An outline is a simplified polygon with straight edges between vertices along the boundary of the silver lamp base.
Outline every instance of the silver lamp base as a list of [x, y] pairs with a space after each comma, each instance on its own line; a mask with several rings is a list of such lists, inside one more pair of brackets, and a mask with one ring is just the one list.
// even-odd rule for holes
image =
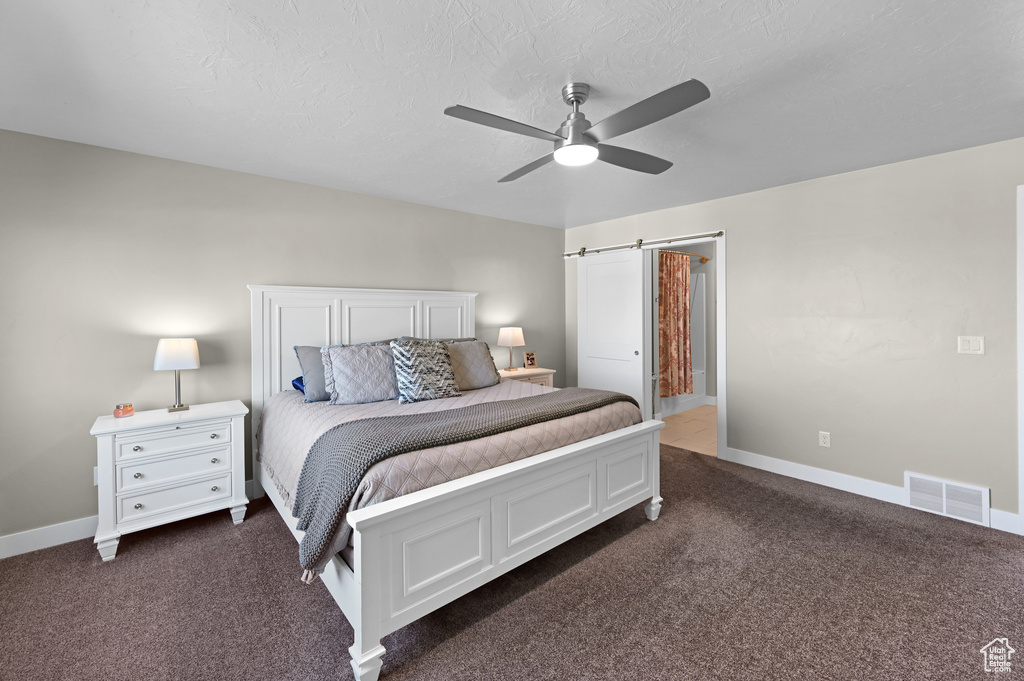
[[175, 404], [167, 408], [168, 412], [175, 412], [188, 410], [190, 406], [181, 404], [180, 393], [180, 370], [174, 370], [175, 380]]

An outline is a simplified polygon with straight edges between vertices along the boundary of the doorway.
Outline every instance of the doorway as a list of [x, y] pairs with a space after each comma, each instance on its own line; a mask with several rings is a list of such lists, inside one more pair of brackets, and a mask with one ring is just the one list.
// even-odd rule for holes
[[[692, 391], [680, 395], [661, 397], [661, 383], [654, 385], [655, 416], [667, 423], [660, 439], [663, 444], [716, 457], [720, 447], [725, 447], [724, 407], [719, 414], [719, 393], [724, 391], [724, 363], [724, 330], [724, 248], [720, 247], [722, 241], [717, 238], [680, 242], [661, 247], [657, 250], [690, 253], [690, 353], [692, 364]], [[661, 352], [658, 342], [660, 324], [658, 300], [659, 276], [659, 257], [657, 251], [651, 253], [651, 272], [652, 300], [653, 376], [658, 378]]]
[[[657, 249], [676, 248], [692, 252], [698, 247], [710, 248], [706, 274], [708, 326], [714, 329], [713, 338], [706, 348], [709, 358], [707, 369], [713, 368], [714, 375], [706, 377], [706, 385], [714, 386], [714, 405], [700, 405], [714, 407], [714, 444], [704, 448], [721, 456], [727, 455], [726, 342], [726, 252], [724, 231], [660, 239], [654, 242], [612, 246], [579, 253], [565, 253], [564, 257], [577, 259], [577, 385], [623, 392], [636, 398], [645, 419], [663, 419], [659, 391], [657, 313], [655, 298]], [[673, 430], [662, 436], [663, 444], [672, 444], [665, 436], [677, 435]]]
[[[717, 455], [718, 428], [717, 399], [717, 327], [716, 322], [717, 304], [716, 242], [671, 245], [653, 252], [653, 271], [654, 301], [652, 317], [653, 335], [659, 335], [659, 328], [667, 321], [659, 318], [659, 251], [681, 253], [689, 256], [689, 336], [681, 343], [688, 344], [691, 364], [692, 384], [687, 392], [680, 390], [678, 395], [660, 396], [663, 384], [659, 384], [657, 409], [666, 424], [661, 440], [664, 444], [713, 456]], [[659, 345], [656, 362], [664, 361], [667, 354]], [[655, 363], [655, 375], [659, 374]]]

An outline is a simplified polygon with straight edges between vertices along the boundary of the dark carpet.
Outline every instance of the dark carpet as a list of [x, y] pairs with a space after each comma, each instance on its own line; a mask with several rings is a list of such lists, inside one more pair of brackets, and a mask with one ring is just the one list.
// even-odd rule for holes
[[[665, 501], [659, 521], [649, 523], [638, 506], [386, 638], [383, 679], [390, 681], [585, 679], [979, 679], [1024, 677], [1024, 538], [851, 495], [662, 446], [662, 488]], [[352, 631], [322, 584], [300, 584], [296, 543], [268, 501], [251, 503], [245, 522], [236, 528], [225, 511], [123, 537], [116, 560], [103, 564], [89, 539], [0, 561], [0, 679], [140, 679], [352, 679], [346, 648], [352, 643]], [[985, 673], [980, 648], [999, 636], [1021, 651], [1010, 675]]]

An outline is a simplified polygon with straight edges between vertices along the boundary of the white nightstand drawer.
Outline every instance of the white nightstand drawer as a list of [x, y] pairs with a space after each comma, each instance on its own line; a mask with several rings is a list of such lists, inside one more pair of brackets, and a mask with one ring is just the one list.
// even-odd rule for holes
[[550, 376], [536, 376], [523, 379], [525, 383], [526, 382], [539, 385], [550, 386], [552, 382]]
[[118, 459], [153, 455], [224, 442], [230, 442], [231, 438], [230, 420], [204, 423], [198, 427], [178, 428], [147, 433], [134, 433], [117, 437], [117, 455]]
[[195, 453], [117, 466], [117, 493], [138, 488], [171, 481], [175, 479], [191, 477], [230, 470], [231, 464], [231, 447], [228, 442], [221, 446], [205, 449]]
[[130, 520], [187, 506], [231, 497], [231, 477], [229, 473], [221, 476], [155, 491], [123, 496], [118, 498], [117, 517], [118, 522]]

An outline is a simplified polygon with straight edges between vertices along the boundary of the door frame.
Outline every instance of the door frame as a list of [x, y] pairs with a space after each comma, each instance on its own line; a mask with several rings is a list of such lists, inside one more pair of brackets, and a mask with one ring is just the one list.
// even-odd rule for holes
[[1016, 340], [1017, 352], [1017, 415], [1018, 433], [1017, 437], [1018, 457], [1018, 507], [1015, 532], [1024, 536], [1024, 184], [1017, 187], [1017, 224], [1016, 235], [1017, 257], [1016, 285], [1017, 289], [1017, 336]]
[[[727, 297], [726, 274], [726, 231], [721, 229], [719, 235], [692, 239], [686, 239], [686, 234], [679, 237], [688, 244], [715, 243], [715, 254], [713, 260], [715, 264], [716, 355], [717, 431], [717, 455], [724, 460], [727, 449], [727, 418], [728, 414], [727, 385]], [[656, 316], [653, 307], [653, 290], [657, 283], [654, 279], [654, 273], [657, 269], [654, 265], [655, 251], [667, 244], [640, 245], [650, 252], [645, 260], [645, 289], [650, 297], [652, 321], [650, 325], [653, 330], [653, 320]], [[650, 404], [653, 404], [653, 391], [657, 381], [657, 376], [653, 371], [657, 340], [653, 340], [649, 347], [651, 355], [647, 363], [652, 380], [648, 381], [652, 395]], [[660, 412], [652, 416], [660, 419]]]

